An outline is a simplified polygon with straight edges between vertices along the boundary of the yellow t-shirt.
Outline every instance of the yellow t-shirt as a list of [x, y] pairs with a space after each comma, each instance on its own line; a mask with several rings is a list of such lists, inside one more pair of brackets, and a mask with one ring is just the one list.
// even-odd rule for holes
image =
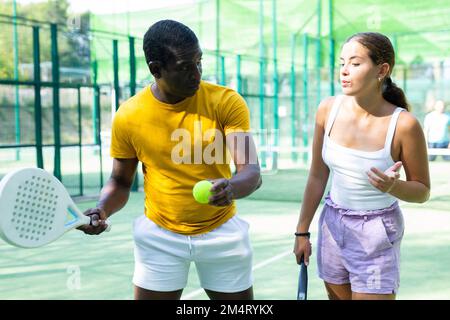
[[226, 207], [219, 207], [197, 203], [192, 194], [193, 187], [198, 181], [206, 179], [232, 178], [227, 153], [225, 140], [226, 134], [237, 131], [250, 132], [250, 120], [248, 108], [243, 98], [236, 92], [231, 89], [202, 81], [199, 89], [195, 95], [175, 104], [167, 104], [156, 100], [149, 85], [121, 105], [114, 117], [112, 128], [111, 149], [111, 158], [137, 158], [143, 165], [145, 200], [145, 215], [154, 222], [166, 229], [180, 234], [193, 235], [208, 232], [221, 225], [236, 213], [235, 203]]

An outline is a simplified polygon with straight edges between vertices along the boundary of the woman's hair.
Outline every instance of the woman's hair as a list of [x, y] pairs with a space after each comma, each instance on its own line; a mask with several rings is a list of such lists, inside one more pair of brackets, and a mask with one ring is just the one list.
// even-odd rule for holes
[[388, 37], [382, 34], [373, 32], [364, 32], [355, 34], [348, 38], [345, 43], [347, 43], [353, 40], [358, 42], [369, 50], [369, 56], [375, 65], [379, 65], [383, 63], [388, 63], [390, 67], [389, 74], [383, 79], [382, 88], [382, 94], [384, 99], [395, 105], [409, 110], [410, 107], [403, 90], [396, 86], [396, 85], [392, 80], [390, 76], [395, 64], [395, 55], [393, 46]]

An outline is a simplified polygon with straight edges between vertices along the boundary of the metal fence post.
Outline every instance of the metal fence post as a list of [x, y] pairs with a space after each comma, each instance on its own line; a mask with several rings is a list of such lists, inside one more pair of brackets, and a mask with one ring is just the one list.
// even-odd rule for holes
[[57, 25], [55, 24], [51, 24], [51, 46], [52, 68], [52, 76], [53, 98], [53, 119], [54, 141], [54, 176], [60, 180], [61, 180], [61, 143], [60, 120], [60, 103], [59, 99], [60, 87], [59, 59], [57, 38], [58, 34]]
[[34, 74], [34, 103], [35, 107], [34, 111], [35, 129], [36, 151], [36, 163], [38, 168], [44, 168], [43, 158], [42, 141], [42, 115], [41, 92], [41, 82], [40, 55], [39, 28], [38, 26], [33, 26], [33, 52]]

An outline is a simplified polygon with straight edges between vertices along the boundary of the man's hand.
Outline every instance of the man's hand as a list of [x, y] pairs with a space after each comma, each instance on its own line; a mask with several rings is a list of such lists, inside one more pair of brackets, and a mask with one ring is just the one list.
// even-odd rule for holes
[[227, 206], [232, 204], [233, 198], [233, 189], [231, 184], [229, 180], [224, 178], [220, 178], [222, 179], [209, 180], [213, 185], [210, 191], [214, 194], [209, 198], [209, 205], [216, 206]]
[[103, 232], [107, 229], [108, 225], [106, 223], [107, 215], [105, 211], [103, 209], [99, 208], [92, 208], [84, 212], [84, 215], [89, 216], [91, 219], [91, 224], [89, 225], [84, 225], [77, 228], [77, 229], [82, 231], [87, 234], [93, 235], [97, 235]]

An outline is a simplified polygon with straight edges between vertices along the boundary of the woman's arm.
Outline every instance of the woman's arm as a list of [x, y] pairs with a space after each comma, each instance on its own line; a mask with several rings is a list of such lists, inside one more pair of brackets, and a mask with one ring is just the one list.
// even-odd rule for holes
[[401, 143], [401, 151], [400, 156], [406, 175], [406, 181], [398, 180], [389, 193], [400, 200], [411, 202], [423, 203], [429, 199], [430, 191], [430, 182], [428, 161], [427, 148], [422, 128], [416, 118], [411, 113], [402, 112], [398, 121], [398, 133]]
[[312, 161], [306, 186], [304, 192], [300, 215], [297, 227], [297, 232], [307, 232], [311, 222], [323, 196], [327, 183], [329, 175], [329, 169], [322, 159], [322, 147], [324, 139], [325, 125], [329, 110], [335, 98], [328, 98], [320, 104], [316, 115], [316, 119], [313, 142]]
[[[322, 159], [322, 148], [324, 136], [326, 120], [330, 109], [334, 101], [334, 96], [321, 102], [316, 115], [316, 119], [313, 142], [312, 161], [308, 178], [303, 197], [301, 209], [296, 231], [300, 233], [308, 232], [311, 222], [323, 196], [327, 183], [329, 175], [329, 169]], [[310, 242], [307, 238], [300, 236], [296, 238], [294, 249], [295, 256], [298, 264], [303, 255], [306, 266], [309, 262], [309, 257], [311, 254]]]
[[[371, 184], [382, 192], [386, 192], [399, 199], [408, 202], [412, 202], [423, 203], [429, 199], [430, 187], [427, 148], [423, 131], [417, 119], [411, 114], [406, 112], [402, 112], [399, 118], [395, 135], [400, 142], [400, 161], [395, 164], [385, 172], [382, 172], [376, 168], [372, 168], [368, 173], [368, 178]], [[403, 165], [406, 175], [406, 181], [400, 180], [398, 172]]]

